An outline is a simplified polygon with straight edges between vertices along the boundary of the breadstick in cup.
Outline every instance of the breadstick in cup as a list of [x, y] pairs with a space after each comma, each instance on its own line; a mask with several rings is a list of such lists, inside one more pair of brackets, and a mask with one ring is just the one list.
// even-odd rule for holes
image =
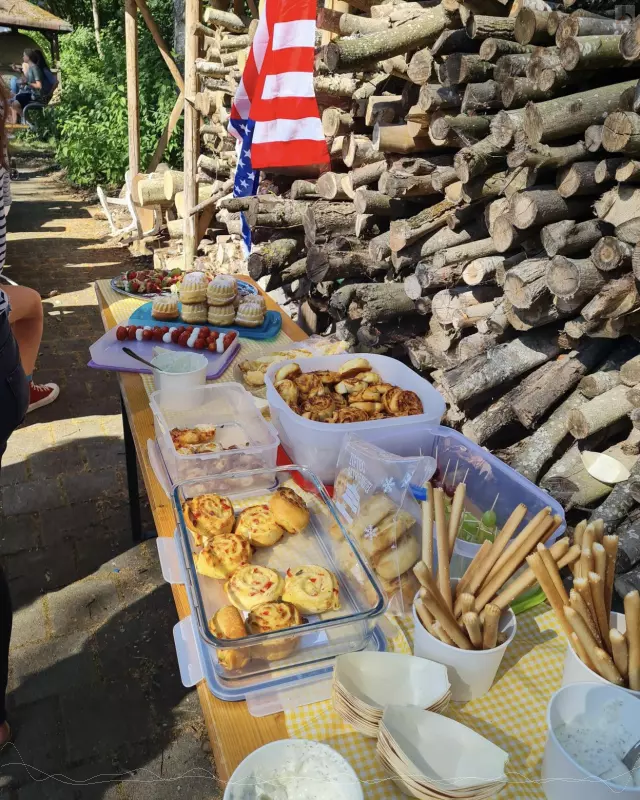
[[[582, 547], [583, 537], [587, 524], [587, 520], [583, 520], [577, 524], [574, 530], [573, 539], [574, 545], [578, 545], [581, 551]], [[572, 566], [572, 570], [574, 577], [580, 577], [581, 574], [579, 561]]]
[[500, 608], [494, 604], [490, 603], [485, 606], [483, 613], [484, 615], [483, 642], [482, 646], [485, 650], [495, 648], [497, 643], [499, 620], [502, 612]]
[[585, 602], [581, 594], [574, 588], [570, 592], [570, 606], [579, 613], [589, 628], [595, 640], [599, 643], [601, 643], [600, 633], [596, 620], [592, 617], [588, 607]]
[[434, 511], [436, 530], [438, 565], [438, 586], [440, 593], [448, 608], [452, 610], [452, 600], [449, 565], [450, 565], [448, 532], [446, 521], [444, 499], [444, 492], [440, 487], [434, 490]]
[[433, 534], [434, 512], [434, 495], [432, 483], [427, 482], [426, 487], [427, 499], [422, 505], [422, 560], [430, 571], [433, 572]]
[[596, 614], [596, 619], [602, 641], [605, 649], [611, 654], [611, 646], [609, 640], [609, 619], [607, 618], [606, 611], [604, 593], [604, 583], [600, 575], [594, 572], [590, 572], [588, 577], [593, 601]]
[[626, 623], [626, 634], [628, 645], [628, 652], [629, 688], [635, 691], [640, 691], [640, 595], [636, 589], [626, 595], [624, 599], [624, 607]]
[[474, 612], [463, 613], [462, 620], [472, 644], [475, 649], [481, 649], [483, 640], [481, 627], [478, 615]]
[[627, 641], [625, 635], [616, 629], [611, 629], [609, 635], [612, 651], [613, 660], [619, 672], [624, 678], [628, 678], [628, 650]]
[[580, 615], [571, 606], [565, 609], [565, 615], [567, 620], [577, 635], [597, 673], [607, 680], [616, 685], [624, 685], [624, 681], [610, 656], [603, 650], [599, 648], [588, 627]]
[[605, 601], [608, 613], [609, 615], [611, 611], [615, 574], [615, 569], [617, 558], [619, 542], [618, 535], [605, 535], [603, 538], [603, 543], [607, 556], [607, 564], [605, 578]]
[[563, 583], [556, 563], [550, 551], [542, 544], [538, 544], [536, 550], [540, 554], [542, 561], [545, 566], [561, 600], [564, 606], [569, 604], [569, 597]]
[[588, 579], [588, 572], [586, 576], [574, 579], [574, 589], [579, 593], [587, 607], [591, 617], [596, 626], [596, 631], [594, 632], [594, 636], [600, 645], [602, 643], [599, 632], [599, 628], [597, 625], [597, 616], [592, 596], [591, 589]]
[[453, 555], [454, 548], [464, 509], [464, 502], [466, 494], [466, 485], [460, 482], [456, 487], [451, 506], [448, 529], [449, 551], [449, 558]]

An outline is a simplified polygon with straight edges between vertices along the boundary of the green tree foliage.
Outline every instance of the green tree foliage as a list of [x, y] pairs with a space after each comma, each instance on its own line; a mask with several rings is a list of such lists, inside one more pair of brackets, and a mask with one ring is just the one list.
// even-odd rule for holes
[[[51, 106], [46, 113], [49, 118], [53, 117], [57, 139], [57, 157], [72, 182], [81, 186], [94, 186], [99, 183], [113, 186], [122, 184], [128, 164], [128, 141], [123, 7], [121, 2], [114, 4], [111, 19], [101, 10], [103, 25], [101, 38], [103, 59], [97, 53], [92, 24], [77, 24], [78, 18], [85, 19], [87, 9], [76, 8], [73, 14], [65, 13], [62, 1], [54, 12], [71, 19], [76, 25], [74, 32], [60, 38], [60, 64], [62, 79], [60, 102]], [[177, 97], [176, 87], [147, 29], [140, 19], [139, 30], [139, 56], [140, 152], [141, 170], [149, 162]], [[151, 0], [150, 8], [167, 41], [171, 42], [172, 0]], [[180, 124], [171, 138], [163, 160], [179, 167], [182, 156], [182, 130]], [[92, 12], [87, 4], [89, 18]]]

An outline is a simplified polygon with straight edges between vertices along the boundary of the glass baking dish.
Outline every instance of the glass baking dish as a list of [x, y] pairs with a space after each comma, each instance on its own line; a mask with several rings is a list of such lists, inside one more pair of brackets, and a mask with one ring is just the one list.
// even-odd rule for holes
[[[339, 520], [333, 503], [319, 479], [306, 467], [289, 465], [275, 468], [230, 473], [182, 482], [174, 488], [173, 498], [186, 568], [186, 578], [193, 601], [198, 633], [212, 648], [239, 651], [249, 662], [238, 669], [227, 669], [217, 662], [216, 668], [226, 681], [241, 681], [250, 676], [269, 674], [299, 666], [320, 663], [343, 653], [363, 650], [370, 644], [376, 621], [385, 611], [387, 602], [375, 576], [352, 544]], [[310, 512], [309, 525], [300, 534], [286, 534], [274, 546], [255, 548], [250, 563], [276, 570], [284, 579], [288, 570], [305, 565], [321, 566], [331, 571], [337, 578], [340, 603], [340, 609], [315, 615], [305, 615], [306, 623], [283, 629], [254, 634], [231, 640], [217, 637], [209, 628], [209, 621], [219, 609], [231, 604], [224, 591], [225, 581], [200, 575], [197, 571], [194, 556], [203, 548], [197, 547], [182, 510], [185, 500], [204, 494], [224, 495], [231, 501], [236, 515], [244, 508], [269, 501], [269, 496], [280, 486], [288, 486], [302, 496]]]

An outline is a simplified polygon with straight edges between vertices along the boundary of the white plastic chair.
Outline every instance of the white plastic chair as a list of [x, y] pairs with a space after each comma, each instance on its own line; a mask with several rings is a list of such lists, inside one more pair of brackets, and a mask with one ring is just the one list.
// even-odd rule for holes
[[[97, 194], [108, 221], [112, 235], [117, 237], [122, 241], [133, 241], [158, 234], [162, 224], [162, 211], [160, 207], [153, 207], [153, 227], [145, 232], [138, 215], [137, 207], [133, 200], [132, 193], [132, 177], [129, 170], [125, 174], [124, 197], [108, 197], [101, 186], [97, 186]], [[118, 227], [115, 223], [109, 206], [126, 208], [131, 216], [131, 222], [123, 227]]]

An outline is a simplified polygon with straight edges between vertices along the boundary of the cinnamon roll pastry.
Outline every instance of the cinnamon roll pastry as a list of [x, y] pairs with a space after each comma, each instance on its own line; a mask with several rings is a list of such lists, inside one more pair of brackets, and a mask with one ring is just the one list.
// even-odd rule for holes
[[350, 407], [341, 408], [336, 411], [330, 421], [338, 424], [345, 423], [363, 422], [368, 420], [369, 416], [367, 412], [359, 408], [348, 406]]
[[327, 391], [321, 379], [317, 373], [304, 373], [297, 376], [294, 380], [299, 392], [307, 398], [312, 396], [325, 394]]
[[333, 385], [339, 382], [341, 378], [340, 374], [337, 372], [326, 370], [319, 370], [315, 372], [319, 377], [323, 384], [328, 385]]
[[396, 386], [394, 386], [385, 393], [384, 392], [382, 403], [383, 401], [384, 409], [390, 414], [394, 414], [392, 407], [395, 407], [396, 400], [395, 398], [401, 393], [402, 389]]
[[303, 403], [301, 408], [303, 417], [315, 421], [325, 421], [331, 417], [336, 409], [331, 395], [317, 395], [310, 398]]
[[345, 397], [333, 391], [330, 396], [332, 397], [336, 410], [343, 408], [347, 406], [347, 401]]
[[182, 509], [186, 524], [194, 536], [196, 546], [200, 547], [207, 544], [212, 538], [219, 535], [231, 533], [234, 523], [234, 511], [231, 502], [228, 498], [213, 494], [206, 494], [184, 501]]
[[282, 598], [284, 602], [290, 602], [303, 614], [319, 614], [340, 608], [340, 602], [337, 578], [333, 573], [321, 566], [308, 565], [287, 571]]
[[417, 563], [420, 557], [420, 546], [416, 538], [410, 533], [406, 533], [394, 544], [371, 559], [374, 569], [378, 575], [386, 580], [392, 580], [406, 572]]
[[382, 412], [384, 408], [382, 403], [378, 402], [350, 402], [350, 407], [359, 409], [363, 410], [369, 414], [373, 414]]
[[378, 383], [380, 384], [376, 384], [375, 388], [381, 395], [385, 395], [388, 391], [394, 388], [395, 388], [392, 384], [386, 383]]
[[382, 396], [377, 390], [377, 387], [372, 387], [370, 386], [361, 391], [348, 395], [348, 401], [350, 404], [356, 402], [373, 402], [380, 403]]
[[297, 386], [292, 380], [285, 379], [275, 384], [275, 387], [278, 392], [287, 405], [291, 407], [295, 406], [298, 402], [299, 394]]
[[370, 385], [378, 387], [382, 382], [380, 375], [378, 373], [371, 371], [366, 372], [357, 374], [357, 380], [362, 381]]
[[[226, 639], [243, 639], [247, 634], [244, 621], [239, 611], [233, 606], [224, 606], [209, 620], [208, 627], [212, 634], [219, 638]], [[217, 652], [219, 663], [227, 670], [241, 669], [250, 661], [249, 648], [240, 649], [220, 648]]]
[[276, 522], [288, 532], [292, 534], [298, 533], [305, 529], [309, 523], [310, 517], [309, 511], [303, 499], [292, 489], [288, 487], [279, 487], [271, 497], [270, 502], [270, 508]]
[[[407, 390], [400, 390], [398, 393], [394, 392], [391, 397], [388, 404], [385, 404], [389, 411], [396, 416], [403, 416], [418, 415], [423, 413], [423, 405], [419, 397], [415, 392]], [[385, 400], [391, 393], [389, 392], [383, 396]]]
[[282, 537], [285, 531], [276, 521], [268, 504], [250, 506], [241, 512], [237, 519], [235, 531], [236, 535], [246, 540], [256, 547], [267, 547], [276, 544]]
[[[250, 633], [259, 634], [277, 630], [281, 630], [304, 624], [306, 620], [301, 615], [296, 607], [286, 602], [268, 602], [259, 605], [251, 611], [247, 619], [247, 626]], [[270, 661], [274, 661], [288, 657], [297, 646], [298, 640], [296, 636], [291, 636], [254, 646], [251, 654], [256, 658], [263, 658]]]
[[364, 391], [368, 386], [365, 382], [354, 379], [341, 380], [333, 389], [338, 393], [344, 395], [348, 395]]
[[217, 579], [226, 579], [240, 566], [250, 563], [252, 554], [251, 544], [245, 539], [232, 533], [217, 536], [209, 541], [207, 547], [199, 552], [195, 557], [196, 570], [201, 575]]
[[230, 602], [238, 609], [250, 611], [262, 603], [275, 601], [280, 599], [284, 586], [284, 580], [277, 572], [267, 567], [249, 564], [240, 567], [233, 573], [224, 585], [224, 589]]
[[274, 376], [274, 385], [286, 379], [292, 380], [302, 373], [299, 365], [295, 363], [289, 363], [277, 370]]
[[341, 365], [338, 370], [342, 379], [352, 378], [360, 373], [371, 371], [371, 364], [364, 358], [361, 357], [348, 360]]

